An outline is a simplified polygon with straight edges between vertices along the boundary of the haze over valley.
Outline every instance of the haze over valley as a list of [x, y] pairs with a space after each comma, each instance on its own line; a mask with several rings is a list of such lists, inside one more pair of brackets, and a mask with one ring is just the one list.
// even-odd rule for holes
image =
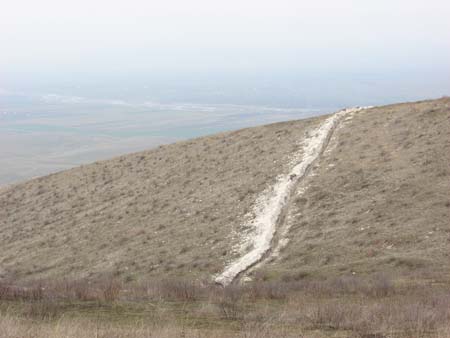
[[128, 79], [112, 76], [114, 81], [101, 80], [98, 84], [86, 83], [75, 77], [69, 83], [59, 80], [52, 84], [33, 83], [31, 78], [28, 86], [15, 84], [0, 90], [0, 156], [2, 163], [0, 170], [0, 185], [7, 184], [92, 162], [177, 141], [224, 131], [276, 122], [310, 117], [332, 112], [344, 107], [363, 105], [375, 105], [423, 98], [424, 93], [431, 97], [438, 97], [450, 90], [450, 78], [445, 73], [429, 71], [402, 77], [398, 74], [337, 74], [303, 73], [294, 70], [290, 72], [274, 71], [264, 74], [235, 74], [234, 78], [221, 74], [211, 74], [218, 81], [213, 84], [206, 74], [181, 74], [177, 80], [164, 76], [154, 80], [150, 73], [146, 82], [144, 73]]

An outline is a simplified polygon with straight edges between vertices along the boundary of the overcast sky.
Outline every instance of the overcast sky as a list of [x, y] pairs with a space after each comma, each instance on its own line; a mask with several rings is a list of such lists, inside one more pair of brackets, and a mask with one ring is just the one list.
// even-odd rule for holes
[[32, 74], [45, 71], [98, 73], [120, 71], [188, 71], [193, 69], [232, 70], [284, 69], [288, 68], [307, 69], [367, 70], [397, 68], [449, 68], [450, 52], [450, 1], [446, 0], [307, 0], [134, 0], [118, 1], [112, 0], [2, 0], [0, 14], [0, 74], [11, 77], [25, 72]]

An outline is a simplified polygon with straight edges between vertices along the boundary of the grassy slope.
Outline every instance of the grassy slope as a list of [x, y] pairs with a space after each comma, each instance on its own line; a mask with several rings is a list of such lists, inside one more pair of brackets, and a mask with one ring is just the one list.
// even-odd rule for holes
[[[299, 143], [307, 130], [317, 125], [323, 118], [270, 125], [196, 139], [89, 165], [19, 184], [0, 191], [0, 276], [21, 281], [43, 277], [94, 277], [108, 272], [129, 280], [139, 277], [162, 276], [185, 276], [209, 278], [222, 269], [226, 261], [236, 256], [232, 249], [238, 240], [232, 231], [243, 232], [240, 225], [259, 192], [272, 183], [277, 174], [286, 171], [289, 155], [301, 148]], [[321, 160], [308, 182], [306, 194], [294, 200], [288, 211], [288, 218], [292, 224], [291, 241], [278, 259], [262, 268], [267, 274], [276, 278], [301, 278], [306, 275], [326, 275], [390, 271], [409, 274], [413, 272], [444, 278], [448, 270], [448, 251], [450, 198], [448, 192], [450, 153], [450, 99], [442, 99], [419, 103], [394, 105], [372, 109], [358, 115], [335, 133], [330, 149]]]
[[[445, 338], [450, 337], [449, 284], [421, 280], [407, 285], [391, 279], [396, 273], [445, 279], [448, 270], [449, 202], [450, 99], [376, 108], [359, 115], [336, 132], [329, 149], [306, 182], [306, 194], [293, 199], [286, 216], [292, 226], [289, 236], [291, 240], [277, 260], [262, 267], [266, 275], [285, 280], [281, 282], [257, 282], [225, 288], [176, 280], [123, 284], [108, 278], [95, 282], [50, 281], [35, 283], [23, 289], [0, 284], [0, 337], [114, 337], [267, 338], [276, 337]], [[174, 271], [165, 264], [150, 271], [128, 263], [128, 259], [154, 258], [158, 248], [141, 244], [143, 234], [133, 235], [132, 224], [119, 219], [120, 223], [104, 222], [100, 215], [113, 219], [134, 211], [132, 220], [152, 216], [143, 228], [158, 232], [155, 240], [169, 239], [171, 233], [182, 232], [162, 256], [177, 262], [190, 257], [182, 247], [199, 243], [197, 229], [216, 231], [217, 246], [229, 247], [228, 231], [238, 227], [239, 213], [231, 213], [237, 204], [248, 209], [256, 194], [272, 181], [296, 143], [308, 127], [319, 121], [300, 121], [257, 128], [195, 140], [87, 166], [25, 183], [0, 191], [1, 218], [0, 267], [20, 280], [42, 276], [84, 275], [121, 270], [121, 264], [131, 267], [119, 277], [133, 273], [147, 275], [162, 271], [164, 275], [189, 273], [184, 266]], [[246, 189], [259, 182], [258, 188], [235, 201], [210, 193], [216, 199], [206, 205], [222, 204], [221, 220], [228, 215], [231, 221], [223, 228], [210, 217], [212, 208], [186, 219], [193, 224], [188, 232], [182, 225], [168, 223], [177, 213], [164, 208], [146, 209], [147, 201], [143, 196], [155, 184], [159, 184], [158, 193], [166, 195], [191, 196], [176, 185], [177, 179], [186, 180], [186, 169], [176, 179], [177, 165], [173, 163], [167, 173], [157, 162], [167, 160], [169, 164], [177, 158], [197, 158], [190, 152], [210, 146], [213, 151], [198, 152], [210, 165], [221, 158], [225, 143], [229, 143], [228, 159], [237, 160], [219, 165], [233, 172], [242, 166], [239, 179], [227, 172], [220, 187], [224, 193], [231, 193], [240, 185]], [[188, 177], [199, 187], [195, 192], [206, 194], [213, 188], [202, 181], [203, 175], [219, 171], [196, 162], [197, 170]], [[210, 266], [220, 266], [229, 255], [210, 251], [210, 243], [194, 248]], [[157, 219], [172, 230], [166, 236], [163, 228], [155, 230], [151, 219]], [[291, 280], [305, 277], [306, 273], [315, 276], [326, 275], [327, 280]], [[69, 245], [57, 242], [69, 234], [73, 237]], [[190, 273], [207, 275], [210, 271], [200, 267]], [[140, 208], [131, 209], [120, 207], [134, 201]], [[160, 177], [166, 173], [169, 184], [163, 185]], [[368, 277], [360, 275], [376, 271], [385, 272]], [[265, 179], [254, 174], [254, 170], [265, 172]], [[156, 177], [149, 189], [147, 176]], [[112, 261], [113, 265], [103, 264], [106, 255]], [[270, 151], [254, 152], [256, 146]], [[280, 149], [265, 141], [282, 144]], [[352, 275], [333, 279], [334, 274]], [[171, 209], [180, 205], [169, 200]], [[122, 191], [137, 193], [130, 197]], [[53, 236], [53, 243], [44, 236]], [[137, 244], [142, 254], [132, 246]]]
[[112, 273], [129, 280], [139, 277], [158, 276], [198, 276], [208, 278], [222, 269], [226, 260], [234, 257], [231, 247], [239, 241], [231, 235], [233, 230], [240, 232], [241, 219], [249, 210], [258, 193], [274, 181], [275, 176], [285, 170], [289, 154], [300, 149], [299, 143], [307, 129], [315, 126], [324, 118], [317, 118], [252, 128], [191, 140], [80, 167], [16, 185], [0, 191], [0, 277], [23, 281], [29, 279], [53, 277], [94, 277], [106, 273]]
[[327, 152], [314, 170], [315, 174], [306, 182], [307, 190], [305, 194], [294, 199], [288, 217], [292, 227], [289, 236], [291, 240], [278, 259], [263, 268], [268, 275], [277, 278], [301, 278], [307, 275], [329, 276], [334, 274], [369, 273], [380, 271], [421, 278], [449, 279], [450, 205], [450, 98], [438, 100], [394, 105], [376, 108], [357, 115], [334, 135], [331, 145], [332, 151]]

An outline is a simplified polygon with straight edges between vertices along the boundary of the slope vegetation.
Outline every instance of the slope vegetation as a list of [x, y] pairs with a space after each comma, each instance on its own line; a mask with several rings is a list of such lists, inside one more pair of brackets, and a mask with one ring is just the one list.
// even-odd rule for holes
[[307, 131], [320, 123], [323, 117], [246, 129], [182, 142], [83, 166], [9, 187], [0, 191], [0, 275], [5, 279], [22, 280], [53, 277], [86, 278], [112, 274], [128, 280], [151, 276], [187, 276], [208, 278], [222, 270], [226, 261], [233, 259], [239, 254], [232, 249], [240, 240], [238, 235], [246, 231], [241, 225], [258, 194], [273, 183], [277, 175], [288, 170], [287, 160], [292, 153], [301, 152], [301, 141]]
[[[259, 197], [276, 184], [279, 175], [288, 175], [293, 167], [293, 158], [302, 157], [304, 141], [327, 117], [281, 123], [199, 138], [80, 167], [5, 188], [0, 191], [0, 279], [20, 281], [52, 277], [91, 278], [112, 274], [128, 281], [150, 277], [185, 277], [211, 280], [229, 264], [252, 250], [252, 243], [247, 241], [253, 230], [249, 225], [255, 216], [254, 207]], [[450, 98], [394, 105], [360, 111], [335, 130], [324, 154], [316, 161], [308, 178], [296, 185], [277, 227], [270, 255], [250, 272], [253, 278], [297, 280], [302, 278], [391, 272], [401, 276], [446, 279], [449, 271], [450, 211]]]
[[401, 277], [428, 278], [448, 281], [450, 260], [450, 98], [438, 100], [388, 106], [371, 109], [358, 114], [336, 131], [328, 149], [314, 168], [313, 173], [303, 185], [298, 187], [297, 196], [290, 205], [285, 222], [289, 229], [288, 238], [289, 242], [271, 262], [263, 267], [265, 278], [299, 279], [309, 276], [357, 275], [383, 272]]

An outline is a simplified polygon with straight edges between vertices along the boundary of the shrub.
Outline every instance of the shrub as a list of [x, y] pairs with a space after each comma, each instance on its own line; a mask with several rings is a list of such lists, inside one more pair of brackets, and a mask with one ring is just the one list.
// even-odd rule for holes
[[107, 301], [112, 302], [117, 300], [120, 294], [122, 288], [121, 283], [115, 280], [110, 280], [105, 283], [102, 287], [102, 295], [104, 300]]

